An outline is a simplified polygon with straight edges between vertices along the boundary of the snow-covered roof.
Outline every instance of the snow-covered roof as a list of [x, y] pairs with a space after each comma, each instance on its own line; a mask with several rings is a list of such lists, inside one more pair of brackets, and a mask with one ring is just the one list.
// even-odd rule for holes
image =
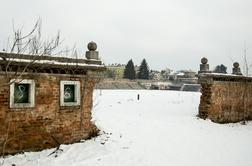
[[12, 53], [0, 52], [0, 65], [15, 66], [28, 66], [31, 68], [36, 68], [49, 69], [53, 68], [56, 69], [60, 69], [64, 68], [64, 70], [66, 69], [93, 70], [105, 70], [105, 67], [100, 60], [94, 59], [83, 59], [63, 57], [59, 57], [44, 55], [36, 55], [18, 54]]
[[176, 74], [178, 75], [176, 76], [184, 76], [185, 74], [181, 72]]

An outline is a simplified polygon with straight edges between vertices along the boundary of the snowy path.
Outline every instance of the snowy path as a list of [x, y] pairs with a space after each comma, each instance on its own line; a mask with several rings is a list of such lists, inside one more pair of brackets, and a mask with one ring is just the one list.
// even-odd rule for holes
[[[138, 91], [116, 90], [103, 90], [101, 96], [97, 90], [94, 97], [95, 107], [93, 112], [94, 120], [98, 127], [105, 132], [100, 137], [81, 143], [70, 145], [62, 145], [63, 152], [57, 154], [57, 157], [47, 155], [51, 153], [54, 149], [45, 150], [41, 152], [31, 153], [27, 153], [6, 158], [3, 164], [8, 165], [14, 164], [19, 165], [32, 165], [87, 166], [93, 166], [97, 165], [104, 166], [235, 166], [239, 165], [244, 166], [252, 166], [252, 122], [247, 125], [235, 124], [229, 124], [221, 125], [196, 118], [199, 101], [200, 93], [165, 91], [148, 91], [142, 90]], [[137, 94], [140, 94], [140, 100], [137, 102]]]

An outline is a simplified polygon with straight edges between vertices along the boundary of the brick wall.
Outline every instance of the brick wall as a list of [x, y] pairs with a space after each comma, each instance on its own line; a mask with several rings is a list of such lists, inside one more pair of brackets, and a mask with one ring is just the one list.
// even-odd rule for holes
[[[72, 143], [89, 137], [98, 131], [91, 121], [92, 97], [94, 87], [96, 80], [95, 78], [83, 76], [76, 76], [57, 74], [40, 74], [24, 75], [22, 79], [33, 79], [35, 82], [35, 108], [9, 108], [10, 93], [10, 89], [8, 84], [11, 78], [7, 78], [4, 74], [0, 75], [0, 154], [11, 154], [26, 151], [34, 151], [52, 147], [56, 147], [58, 143], [63, 144]], [[81, 99], [80, 106], [62, 107], [60, 105], [60, 80], [67, 80], [80, 81]]]
[[245, 120], [252, 120], [252, 78], [250, 77], [226, 75], [202, 74], [199, 78], [199, 82], [201, 85], [201, 91], [202, 93], [200, 101], [199, 110], [199, 117], [204, 119], [208, 118], [215, 122], [220, 123], [224, 123], [237, 122]]

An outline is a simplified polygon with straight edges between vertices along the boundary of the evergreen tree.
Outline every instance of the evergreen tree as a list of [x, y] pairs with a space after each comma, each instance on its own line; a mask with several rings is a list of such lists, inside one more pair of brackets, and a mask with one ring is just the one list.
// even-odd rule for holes
[[148, 65], [145, 59], [143, 59], [143, 61], [141, 63], [138, 74], [138, 79], [149, 79], [149, 70]]
[[227, 72], [227, 67], [225, 65], [221, 64], [222, 65], [217, 65], [214, 70], [215, 73], [222, 73], [226, 74]]
[[124, 74], [124, 78], [131, 79], [131, 80], [136, 78], [136, 74], [133, 61], [131, 60], [133, 59], [129, 60], [126, 66], [125, 65]]

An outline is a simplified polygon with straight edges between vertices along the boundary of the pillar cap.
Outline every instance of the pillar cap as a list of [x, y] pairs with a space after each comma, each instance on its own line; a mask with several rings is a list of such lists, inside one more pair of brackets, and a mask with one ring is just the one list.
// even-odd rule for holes
[[203, 57], [201, 60], [202, 65], [203, 64], [207, 64], [208, 60], [207, 58]]
[[234, 68], [239, 68], [239, 63], [238, 62], [234, 62], [233, 65]]
[[89, 51], [96, 51], [97, 47], [97, 44], [94, 42], [92, 41], [88, 43], [87, 47]]

